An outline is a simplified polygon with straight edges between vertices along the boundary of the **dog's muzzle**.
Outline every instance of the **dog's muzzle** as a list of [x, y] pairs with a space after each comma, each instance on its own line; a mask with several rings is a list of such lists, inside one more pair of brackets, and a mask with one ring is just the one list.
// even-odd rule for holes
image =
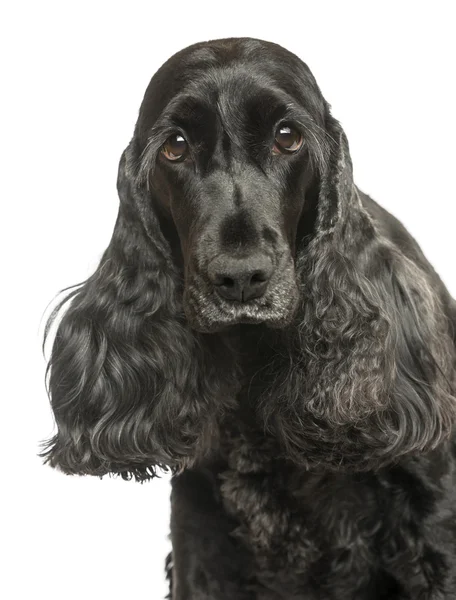
[[279, 328], [289, 324], [295, 313], [298, 302], [298, 288], [292, 257], [288, 254], [277, 260], [265, 253], [258, 253], [248, 256], [238, 257], [222, 254], [211, 260], [203, 271], [189, 270], [184, 293], [184, 308], [188, 320], [195, 329], [206, 332], [213, 332], [234, 325], [242, 323], [256, 324], [263, 323], [271, 327]]

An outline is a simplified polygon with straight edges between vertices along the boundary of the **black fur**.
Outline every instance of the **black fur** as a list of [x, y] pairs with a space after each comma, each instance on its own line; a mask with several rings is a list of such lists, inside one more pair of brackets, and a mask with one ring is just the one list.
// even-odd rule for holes
[[[47, 462], [69, 474], [119, 474], [142, 481], [153, 476], [157, 467], [173, 470], [172, 523], [173, 556], [168, 561], [174, 600], [362, 600], [439, 600], [456, 598], [456, 514], [454, 427], [456, 412], [456, 304], [412, 237], [399, 222], [354, 185], [347, 140], [305, 63], [278, 45], [251, 39], [230, 39], [198, 44], [177, 53], [155, 74], [145, 94], [132, 141], [121, 158], [118, 183], [120, 209], [113, 236], [96, 272], [63, 301], [68, 304], [55, 338], [49, 366], [49, 389], [58, 430], [43, 453]], [[241, 259], [253, 264], [259, 255], [269, 262], [273, 271], [263, 296], [242, 303], [221, 298], [208, 276], [215, 260]], [[278, 155], [271, 151], [277, 126], [285, 122], [303, 134], [304, 145], [296, 154]], [[169, 162], [160, 151], [166, 140], [177, 131], [188, 141], [189, 155], [183, 161]]]

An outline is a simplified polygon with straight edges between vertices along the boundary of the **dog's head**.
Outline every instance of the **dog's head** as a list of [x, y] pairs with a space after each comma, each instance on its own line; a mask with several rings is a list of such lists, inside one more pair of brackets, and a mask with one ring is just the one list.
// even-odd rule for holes
[[293, 461], [337, 467], [365, 468], [385, 463], [402, 454], [435, 447], [452, 429], [455, 402], [450, 393], [454, 350], [436, 288], [426, 270], [406, 256], [380, 232], [363, 205], [354, 183], [347, 141], [304, 62], [278, 45], [251, 39], [231, 39], [198, 44], [175, 54], [154, 76], [146, 92], [132, 141], [121, 157], [118, 182], [120, 208], [112, 239], [95, 273], [69, 296], [70, 304], [59, 325], [49, 365], [49, 388], [59, 433], [48, 442], [47, 460], [69, 473], [103, 474], [111, 471], [147, 479], [156, 464], [180, 467], [193, 463], [212, 446], [221, 419], [235, 404], [236, 361], [218, 332], [239, 324], [258, 324], [281, 345], [267, 368], [261, 400], [254, 398], [261, 427], [270, 431]]
[[252, 40], [224, 40], [193, 46], [173, 56], [154, 76], [145, 94], [132, 144], [127, 152], [127, 161], [140, 166], [134, 183], [147, 189], [148, 205], [145, 210], [157, 212], [184, 276], [183, 304], [188, 320], [197, 330], [212, 331], [238, 323], [265, 323], [273, 327], [282, 327], [290, 322], [298, 304], [299, 291], [295, 270], [296, 247], [312, 229], [314, 222], [318, 181], [329, 154], [331, 133], [328, 129], [328, 108], [308, 68], [297, 57], [275, 44]]

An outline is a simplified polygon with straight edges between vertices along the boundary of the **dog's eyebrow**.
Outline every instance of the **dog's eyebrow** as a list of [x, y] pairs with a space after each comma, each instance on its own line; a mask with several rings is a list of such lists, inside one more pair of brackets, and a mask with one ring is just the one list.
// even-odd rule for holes
[[267, 117], [280, 121], [291, 120], [305, 127], [309, 127], [321, 128], [326, 134], [326, 131], [318, 125], [317, 121], [311, 111], [305, 106], [296, 101], [296, 99], [283, 90], [272, 88], [265, 91], [264, 96], [261, 101], [261, 112]]
[[284, 110], [283, 120], [288, 119], [301, 123], [306, 125], [310, 123], [315, 124], [316, 122], [312, 115], [306, 110], [302, 108], [302, 107], [291, 102], [288, 102]]

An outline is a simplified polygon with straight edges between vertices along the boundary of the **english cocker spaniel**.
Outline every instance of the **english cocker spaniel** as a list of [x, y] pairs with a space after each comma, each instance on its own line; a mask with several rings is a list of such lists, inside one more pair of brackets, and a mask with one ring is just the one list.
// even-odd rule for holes
[[456, 507], [454, 426], [456, 414], [456, 304], [414, 240], [401, 223], [355, 186], [347, 139], [304, 62], [274, 43], [245, 38], [199, 43], [177, 53], [156, 72], [145, 94], [132, 140], [122, 156], [118, 175], [119, 211], [111, 241], [94, 275], [71, 291], [49, 320], [51, 325], [63, 304], [67, 308], [58, 326], [48, 370], [48, 383], [58, 431], [44, 449], [45, 461], [69, 474], [104, 475], [111, 472], [142, 481], [153, 477], [157, 468], [172, 469], [172, 555], [168, 560], [173, 600], [439, 600], [456, 598]]

